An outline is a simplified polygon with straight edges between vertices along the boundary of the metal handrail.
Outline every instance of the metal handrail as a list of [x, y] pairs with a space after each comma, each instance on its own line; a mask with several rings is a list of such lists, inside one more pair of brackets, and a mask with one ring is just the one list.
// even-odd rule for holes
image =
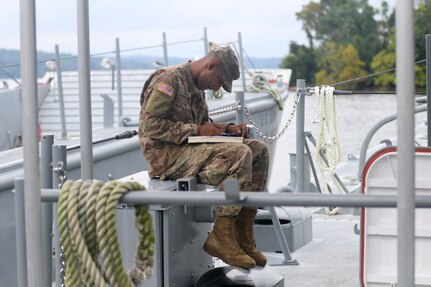
[[[274, 193], [250, 192], [239, 192], [239, 200], [226, 199], [227, 192], [210, 192], [196, 191], [182, 192], [174, 191], [170, 192], [153, 190], [151, 191], [131, 191], [127, 193], [121, 198], [120, 202], [127, 204], [170, 204], [203, 206], [212, 205], [230, 205], [253, 206], [316, 206], [320, 207], [325, 206], [355, 207], [384, 208], [393, 208], [397, 207], [397, 195], [392, 195], [349, 194], [327, 194], [305, 193], [284, 193], [280, 194]], [[41, 199], [45, 202], [54, 202], [58, 201], [59, 193], [59, 189], [41, 189]], [[417, 195], [415, 198], [415, 204], [417, 208], [431, 208], [431, 195]]]
[[[370, 130], [367, 134], [361, 146], [359, 161], [358, 173], [358, 177], [359, 181], [361, 181], [366, 159], [367, 151], [371, 140], [378, 130], [382, 127], [388, 123], [393, 121], [397, 119], [397, 115], [393, 114], [384, 118], [375, 124]], [[426, 105], [416, 106], [414, 112], [417, 113], [427, 111], [427, 107]]]

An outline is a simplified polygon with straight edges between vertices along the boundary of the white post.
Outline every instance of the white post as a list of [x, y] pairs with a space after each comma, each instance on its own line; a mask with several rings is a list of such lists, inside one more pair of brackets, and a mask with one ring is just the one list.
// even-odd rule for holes
[[397, 149], [398, 165], [397, 169], [398, 175], [397, 205], [398, 231], [398, 286], [415, 286], [414, 272], [415, 268], [415, 187], [414, 128], [414, 105], [415, 83], [414, 54], [414, 37], [413, 0], [408, 1], [404, 0], [396, 0], [396, 56], [397, 102], [398, 124], [397, 129], [398, 145]]
[[23, 137], [24, 169], [24, 180], [25, 216], [26, 250], [27, 248], [27, 272], [28, 286], [42, 286], [43, 271], [42, 258], [42, 244], [41, 197], [39, 163], [38, 128], [37, 105], [37, 80], [36, 63], [37, 59], [36, 52], [36, 25], [35, 0], [20, 0], [20, 27], [21, 49], [21, 59], [22, 69], [21, 73], [22, 85]]
[[77, 0], [78, 44], [78, 60], [79, 82], [79, 98], [80, 120], [80, 132], [81, 154], [81, 179], [93, 179], [93, 161], [92, 138], [92, 128], [91, 105], [91, 94], [90, 71], [90, 58], [89, 35], [89, 9], [88, 0]]

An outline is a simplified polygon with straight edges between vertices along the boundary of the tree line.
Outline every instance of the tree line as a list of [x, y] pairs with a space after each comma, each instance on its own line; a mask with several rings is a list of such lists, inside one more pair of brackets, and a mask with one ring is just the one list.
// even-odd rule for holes
[[[292, 69], [292, 79], [304, 78], [309, 85], [332, 85], [337, 84], [337, 88], [343, 89], [365, 89], [376, 87], [393, 88], [396, 82], [394, 69], [396, 64], [395, 47], [396, 43], [395, 34], [395, 8], [391, 9], [386, 1], [382, 1], [380, 8], [375, 8], [368, 4], [368, 0], [322, 0], [318, 2], [310, 2], [303, 6], [302, 10], [296, 14], [298, 20], [302, 22], [302, 28], [306, 35], [308, 41], [307, 45], [301, 45], [293, 41], [289, 45], [289, 54], [284, 58], [280, 67]], [[416, 4], [414, 14], [415, 18], [414, 27], [415, 54], [416, 66], [416, 88], [423, 88], [426, 84], [426, 66], [422, 60], [426, 58], [425, 34], [431, 34], [431, 0], [423, 0]], [[388, 70], [392, 71], [380, 73]]]

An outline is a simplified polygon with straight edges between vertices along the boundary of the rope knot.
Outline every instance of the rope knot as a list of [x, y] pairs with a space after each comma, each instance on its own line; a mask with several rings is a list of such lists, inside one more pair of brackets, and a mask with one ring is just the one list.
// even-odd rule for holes
[[153, 260], [155, 239], [151, 216], [148, 211], [148, 206], [136, 206], [136, 216], [135, 225], [139, 234], [139, 243], [135, 258], [135, 263], [128, 276], [125, 272], [122, 261], [121, 252], [118, 240], [116, 225], [116, 208], [122, 196], [129, 191], [145, 190], [145, 187], [136, 182], [128, 182], [110, 181], [105, 184], [101, 181], [91, 180], [79, 181], [66, 181], [62, 186], [60, 191], [58, 213], [58, 222], [61, 242], [63, 246], [66, 260], [66, 286], [132, 286], [137, 285], [151, 275]]

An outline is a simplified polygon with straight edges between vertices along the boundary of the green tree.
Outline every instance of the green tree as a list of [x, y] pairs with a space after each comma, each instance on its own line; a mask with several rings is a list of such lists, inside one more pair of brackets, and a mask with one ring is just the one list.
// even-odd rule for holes
[[323, 42], [331, 41], [341, 45], [352, 44], [358, 51], [360, 58], [364, 61], [368, 70], [373, 57], [382, 47], [381, 39], [379, 37], [379, 26], [375, 18], [377, 14], [378, 10], [369, 5], [367, 0], [322, 0], [320, 4], [320, 12], [317, 16], [318, 20], [315, 26], [315, 30], [316, 39]]
[[[415, 60], [418, 61], [425, 59], [426, 48], [425, 43], [425, 35], [431, 33], [431, 0], [425, 0], [416, 7], [415, 12], [414, 37], [415, 43]], [[374, 72], [379, 73], [395, 67], [396, 65], [396, 58], [395, 49], [396, 45], [395, 36], [395, 27], [390, 22], [392, 34], [388, 37], [388, 45], [377, 54], [373, 59], [371, 67]], [[373, 81], [375, 85], [387, 87], [392, 87], [396, 85], [396, 80], [395, 71], [382, 73], [375, 77]], [[425, 87], [426, 83], [426, 68], [423, 63], [415, 66], [416, 87]], [[393, 16], [391, 16], [388, 21], [393, 21]]]
[[[321, 69], [316, 75], [316, 80], [317, 84], [323, 84], [328, 85], [342, 82], [350, 80], [354, 78], [363, 76], [366, 74], [364, 62], [360, 58], [357, 50], [352, 44], [344, 45], [338, 45], [334, 42], [326, 42], [324, 49], [325, 53], [321, 57], [320, 65]], [[343, 84], [343, 87], [354, 90], [357, 86], [357, 82], [353, 81], [350, 81]]]
[[[420, 3], [415, 11], [415, 24], [414, 28], [415, 34], [415, 58], [417, 62], [426, 58], [426, 45], [425, 38], [427, 34], [431, 34], [431, 0], [425, 0]], [[416, 85], [419, 87], [426, 87], [426, 67], [424, 63], [421, 64], [415, 66], [416, 74]]]
[[313, 49], [303, 45], [299, 45], [294, 42], [290, 42], [290, 51], [289, 55], [284, 58], [280, 67], [292, 69], [292, 73], [291, 80], [300, 79], [305, 79], [308, 84], [312, 84], [316, 82], [314, 76], [317, 70], [317, 68]]

